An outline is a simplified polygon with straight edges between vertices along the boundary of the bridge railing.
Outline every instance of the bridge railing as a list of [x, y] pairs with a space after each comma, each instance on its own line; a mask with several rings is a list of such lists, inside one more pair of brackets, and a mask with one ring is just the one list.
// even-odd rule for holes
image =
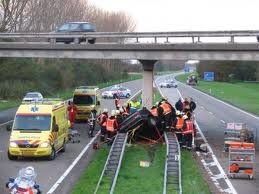
[[146, 38], [153, 39], [156, 44], [158, 38], [164, 38], [167, 40], [164, 42], [169, 42], [169, 38], [191, 38], [192, 42], [195, 43], [196, 38], [199, 43], [201, 38], [206, 37], [229, 37], [230, 42], [234, 42], [236, 37], [255, 37], [259, 36], [259, 30], [250, 30], [246, 31], [187, 31], [165, 32], [127, 32], [123, 33], [119, 32], [107, 32], [71, 33], [52, 33], [54, 32], [46, 33], [0, 33], [0, 41], [5, 41], [5, 39], [18, 41], [16, 40], [22, 39], [22, 41], [29, 39], [44, 41], [57, 38], [72, 38], [76, 39], [81, 38], [86, 38], [88, 39], [95, 38], [99, 39], [100, 38], [115, 40], [122, 40], [118, 43], [124, 43], [126, 39], [135, 39], [138, 44], [140, 38]]

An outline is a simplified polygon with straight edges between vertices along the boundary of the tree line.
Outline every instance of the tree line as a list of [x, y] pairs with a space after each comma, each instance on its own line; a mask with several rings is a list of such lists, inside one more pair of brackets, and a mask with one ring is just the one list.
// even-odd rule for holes
[[[39, 91], [46, 95], [54, 94], [58, 90], [60, 91], [80, 85], [91, 85], [115, 79], [120, 79], [126, 76], [122, 62], [118, 60], [86, 60], [64, 59], [27, 59], [15, 58], [11, 59], [5, 58], [0, 58], [0, 99], [16, 98], [20, 98], [28, 91]], [[97, 7], [91, 4], [86, 0], [2, 0], [0, 3], [0, 32], [50, 32], [65, 22], [74, 21], [87, 21], [93, 23], [96, 27], [97, 31], [122, 32], [132, 32], [135, 28], [135, 22], [130, 16], [123, 12], [110, 12]]]
[[200, 61], [200, 62], [197, 67], [197, 71], [202, 78], [203, 78], [204, 71], [205, 72], [214, 72], [215, 81], [222, 81], [226, 82], [233, 81], [259, 81], [259, 62], [253, 61]]

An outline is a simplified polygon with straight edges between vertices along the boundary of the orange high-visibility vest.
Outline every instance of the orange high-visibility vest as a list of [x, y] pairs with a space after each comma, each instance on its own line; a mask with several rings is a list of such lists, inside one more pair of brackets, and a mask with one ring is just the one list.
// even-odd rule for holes
[[176, 130], [177, 129], [182, 129], [183, 128], [184, 120], [183, 118], [177, 118]]
[[163, 109], [163, 114], [165, 115], [171, 112], [171, 108], [169, 104], [167, 103], [163, 103], [160, 105]]
[[109, 119], [108, 117], [106, 124], [106, 129], [107, 131], [114, 132], [116, 129], [115, 130], [114, 126], [116, 122], [116, 119]]
[[[107, 122], [107, 116], [105, 114], [102, 114], [98, 117], [98, 121], [101, 123], [101, 126], [104, 126], [105, 127]], [[104, 119], [106, 119], [106, 121], [104, 121], [104, 122], [103, 121]], [[103, 123], [102, 122], [103, 122]]]
[[159, 116], [158, 115], [157, 110], [157, 108], [154, 108], [150, 110], [151, 114], [155, 117]]
[[192, 134], [193, 132], [193, 122], [189, 120], [187, 120], [186, 123], [186, 128], [184, 132], [182, 133], [187, 134]]

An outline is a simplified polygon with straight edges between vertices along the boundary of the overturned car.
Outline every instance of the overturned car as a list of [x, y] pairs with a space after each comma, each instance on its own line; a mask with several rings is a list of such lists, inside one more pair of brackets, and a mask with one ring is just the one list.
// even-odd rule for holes
[[137, 111], [130, 115], [121, 123], [120, 128], [120, 133], [129, 133], [129, 137], [134, 141], [143, 140], [156, 140], [160, 138], [160, 134], [156, 126], [156, 121], [154, 117], [149, 110], [144, 107], [142, 109]]

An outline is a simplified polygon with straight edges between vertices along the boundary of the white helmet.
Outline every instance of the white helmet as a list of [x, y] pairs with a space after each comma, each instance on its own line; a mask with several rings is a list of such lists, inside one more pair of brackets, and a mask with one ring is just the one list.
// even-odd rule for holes
[[183, 117], [184, 121], [186, 119], [188, 119], [188, 117], [189, 116], [185, 115]]
[[115, 116], [116, 113], [115, 110], [112, 110], [111, 112], [111, 116]]
[[104, 113], [108, 113], [108, 109], [106, 108], [104, 108], [103, 111]]
[[180, 115], [181, 113], [178, 109], [176, 112], [176, 115]]
[[119, 115], [120, 114], [120, 110], [116, 110], [116, 115]]

